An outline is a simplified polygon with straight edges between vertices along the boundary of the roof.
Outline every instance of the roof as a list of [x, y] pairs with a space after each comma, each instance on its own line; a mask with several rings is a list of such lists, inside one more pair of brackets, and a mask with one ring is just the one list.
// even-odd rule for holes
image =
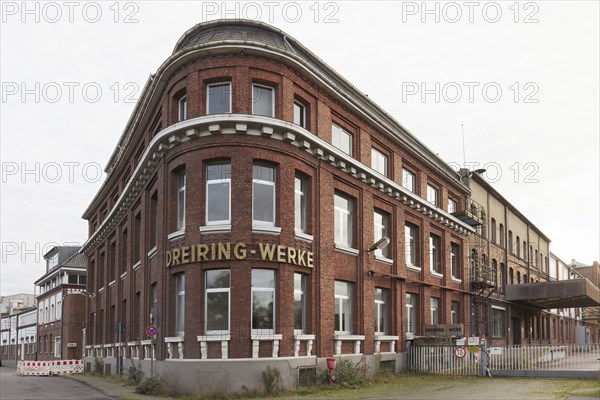
[[44, 274], [44, 275], [34, 282], [35, 286], [49, 276], [55, 273], [64, 267], [81, 269], [85, 271], [87, 268], [87, 260], [84, 254], [79, 253], [75, 253], [70, 257], [56, 267]]

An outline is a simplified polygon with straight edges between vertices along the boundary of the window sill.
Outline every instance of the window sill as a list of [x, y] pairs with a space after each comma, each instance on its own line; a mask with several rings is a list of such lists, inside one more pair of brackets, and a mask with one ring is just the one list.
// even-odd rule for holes
[[317, 335], [311, 334], [295, 334], [294, 337], [295, 340], [315, 340], [316, 336]]
[[281, 227], [272, 226], [264, 225], [258, 225], [253, 223], [252, 230], [253, 233], [279, 235], [281, 232]]
[[430, 275], [435, 278], [440, 279], [442, 279], [444, 275], [432, 270], [430, 270]]
[[340, 251], [340, 252], [356, 256], [358, 256], [360, 252], [358, 249], [356, 249], [346, 246], [348, 245], [336, 243], [335, 246], [335, 250]]
[[334, 340], [349, 341], [360, 341], [365, 340], [365, 336], [363, 335], [357, 335], [342, 333], [336, 333], [334, 336]]
[[127, 271], [123, 273], [120, 275], [121, 280], [123, 280], [127, 277], [128, 273]]
[[98, 289], [98, 293], [103, 293], [105, 289], [104, 287], [100, 287], [102, 288]]
[[462, 283], [462, 280], [455, 277], [452, 277], [452, 282], [457, 283]]
[[182, 336], [177, 336], [173, 337], [165, 337], [164, 340], [165, 343], [180, 343], [184, 342], [184, 337]]
[[283, 336], [282, 334], [266, 333], [252, 333], [251, 336], [251, 340], [263, 341], [276, 340], [282, 340]]
[[395, 341], [399, 340], [399, 336], [381, 335], [377, 335], [377, 333], [374, 337], [374, 340], [379, 341]]
[[156, 245], [147, 253], [149, 254], [147, 254], [149, 258], [153, 258], [156, 255], [157, 251], [157, 247]]
[[137, 271], [141, 265], [141, 261], [136, 262], [132, 267], [132, 270], [135, 271]]
[[382, 256], [375, 255], [375, 260], [377, 261], [391, 265], [393, 265], [394, 261], [393, 260], [386, 257]]
[[230, 333], [224, 333], [222, 334], [210, 334], [199, 336], [197, 336], [197, 341], [202, 342], [210, 342], [225, 341], [229, 341], [230, 339]]
[[296, 238], [307, 242], [312, 243], [314, 238], [313, 235], [310, 235], [301, 231], [295, 231], [295, 236]]
[[416, 272], [420, 272], [423, 270], [420, 267], [412, 265], [407, 264], [406, 267], [407, 270], [411, 270]]
[[201, 234], [206, 234], [217, 233], [230, 232], [231, 230], [231, 224], [218, 224], [216, 225], [207, 225], [201, 226], [200, 225], [199, 230]]
[[108, 286], [110, 287], [114, 287], [116, 283], [116, 280], [112, 280], [111, 283], [110, 281]]
[[185, 236], [185, 229], [183, 229], [171, 233], [167, 235], [168, 240], [174, 240], [179, 238]]

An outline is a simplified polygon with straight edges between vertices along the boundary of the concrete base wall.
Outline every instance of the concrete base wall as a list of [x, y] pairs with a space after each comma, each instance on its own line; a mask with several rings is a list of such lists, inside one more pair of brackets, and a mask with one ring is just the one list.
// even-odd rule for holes
[[[327, 368], [326, 358], [319, 358], [314, 356], [306, 357], [242, 359], [178, 360], [153, 361], [153, 376], [158, 376], [170, 387], [178, 392], [194, 394], [214, 394], [259, 392], [262, 388], [262, 373], [268, 366], [279, 369], [283, 389], [292, 389], [298, 386], [298, 371], [300, 367], [317, 367], [317, 379], [321, 372]], [[348, 359], [355, 363], [362, 362], [366, 364], [368, 375], [373, 375], [381, 361], [395, 361], [395, 373], [403, 372], [406, 364], [406, 358], [405, 353], [369, 355], [345, 355], [337, 359]], [[151, 377], [151, 360], [141, 360], [123, 359], [123, 375], [128, 376], [130, 366], [141, 369], [143, 380]], [[117, 373], [116, 358], [105, 358], [100, 360], [103, 364], [103, 373], [110, 371], [113, 375]], [[96, 361], [95, 357], [85, 357], [85, 367], [95, 373]]]
[[600, 379], [600, 373], [596, 371], [560, 370], [491, 370], [492, 377], [518, 377], [541, 378], [568, 378], [591, 379]]

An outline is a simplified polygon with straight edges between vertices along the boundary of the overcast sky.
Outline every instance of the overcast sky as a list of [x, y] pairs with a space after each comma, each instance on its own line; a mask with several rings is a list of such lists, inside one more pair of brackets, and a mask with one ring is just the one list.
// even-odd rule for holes
[[[600, 259], [599, 216], [599, 6], [597, 1], [473, 2], [411, 2], [228, 2], [77, 2], [27, 2], [2, 2], [1, 49], [1, 238], [2, 248], [0, 295], [33, 291], [33, 282], [46, 271], [42, 254], [56, 244], [86, 242], [87, 224], [80, 218], [104, 179], [103, 171], [147, 78], [170, 55], [180, 35], [197, 23], [217, 18], [249, 18], [271, 23], [297, 39], [382, 107], [447, 162], [457, 166], [466, 163], [473, 168], [487, 168], [486, 179], [552, 240], [551, 251], [568, 263], [572, 258], [587, 263]], [[460, 127], [464, 126], [465, 150], [464, 154]]]

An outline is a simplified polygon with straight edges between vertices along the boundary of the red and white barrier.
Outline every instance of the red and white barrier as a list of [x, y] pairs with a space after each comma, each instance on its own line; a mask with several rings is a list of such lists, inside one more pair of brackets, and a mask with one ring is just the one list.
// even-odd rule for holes
[[60, 375], [78, 373], [84, 373], [84, 367], [83, 360], [57, 360], [55, 361], [19, 361], [17, 365], [17, 375], [30, 375], [37, 376]]

